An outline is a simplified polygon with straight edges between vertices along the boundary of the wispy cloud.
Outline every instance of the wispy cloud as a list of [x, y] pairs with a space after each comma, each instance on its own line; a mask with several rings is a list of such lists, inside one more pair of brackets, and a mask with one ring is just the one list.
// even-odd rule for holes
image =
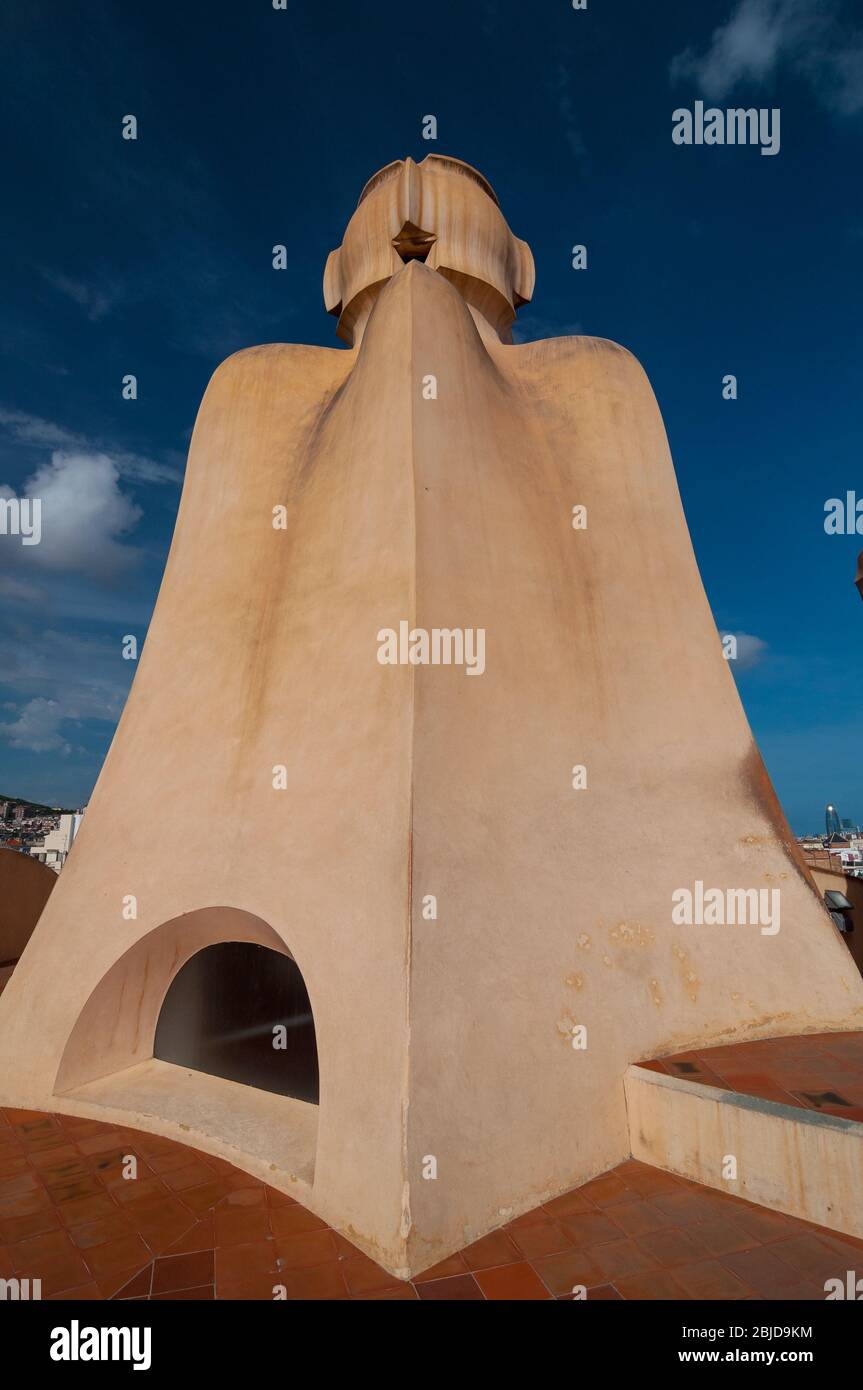
[[764, 82], [787, 70], [808, 81], [820, 102], [842, 115], [854, 115], [863, 109], [863, 29], [851, 27], [845, 20], [840, 0], [822, 0], [816, 5], [810, 0], [740, 0], [725, 23], [714, 30], [708, 45], [702, 52], [691, 46], [672, 58], [670, 75], [673, 82], [692, 80], [709, 100], [721, 99], [742, 84]]
[[123, 660], [121, 642], [106, 637], [76, 634], [48, 627], [41, 632], [32, 633], [30, 643], [21, 642], [21, 632], [0, 632], [0, 668], [3, 688], [23, 704], [38, 698], [58, 702], [63, 718], [75, 720], [96, 719], [115, 722], [121, 712], [132, 676], [134, 663]]
[[[44, 591], [39, 586], [17, 576], [0, 573], [0, 598], [6, 605], [17, 604], [23, 604], [29, 606], [44, 603], [46, 596]], [[0, 496], [7, 494], [11, 490], [0, 487]]]
[[590, 156], [584, 141], [576, 115], [572, 96], [570, 74], [563, 63], [558, 63], [551, 77], [549, 85], [557, 106], [564, 138], [578, 165], [586, 170], [590, 162]]
[[99, 639], [49, 629], [32, 635], [30, 643], [22, 642], [19, 634], [0, 634], [0, 666], [3, 688], [15, 698], [4, 702], [10, 716], [0, 723], [0, 740], [13, 749], [66, 756], [83, 751], [71, 742], [74, 730], [87, 720], [112, 725], [119, 718], [128, 690], [133, 664], [123, 661], [120, 640]]
[[61, 294], [79, 306], [91, 322], [97, 322], [107, 316], [115, 306], [123, 300], [124, 294], [121, 286], [115, 282], [104, 282], [94, 283], [72, 278], [62, 273], [48, 269], [42, 269], [41, 274], [46, 281]]
[[38, 448], [47, 448], [106, 454], [110, 456], [120, 474], [131, 482], [146, 483], [179, 484], [182, 480], [182, 472], [178, 467], [157, 461], [146, 456], [112, 447], [104, 438], [82, 435], [54, 422], [19, 411], [0, 407], [0, 428], [20, 443]]

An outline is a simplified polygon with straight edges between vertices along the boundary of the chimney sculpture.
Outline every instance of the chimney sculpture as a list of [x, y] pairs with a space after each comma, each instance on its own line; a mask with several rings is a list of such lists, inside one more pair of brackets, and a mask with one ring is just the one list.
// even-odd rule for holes
[[[691, 1046], [863, 1025], [863, 982], [799, 857], [748, 726], [698, 574], [659, 410], [642, 368], [626, 350], [601, 338], [569, 337], [512, 345], [511, 324], [534, 287], [531, 251], [511, 233], [488, 183], [466, 163], [434, 155], [390, 164], [370, 181], [325, 274], [325, 300], [347, 349], [275, 344], [240, 351], [217, 368], [197, 417], [175, 535], [140, 667], [74, 849], [0, 1005], [0, 1102], [79, 1114], [165, 1134], [226, 1158], [291, 1193], [401, 1277], [420, 1271], [519, 1213], [620, 1162], [630, 1153], [622, 1074], [630, 1063]], [[732, 926], [717, 902], [753, 908]]]

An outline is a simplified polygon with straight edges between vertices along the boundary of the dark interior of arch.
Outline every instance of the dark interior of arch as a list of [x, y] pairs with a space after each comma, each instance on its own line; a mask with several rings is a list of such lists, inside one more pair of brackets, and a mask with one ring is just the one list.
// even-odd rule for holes
[[221, 942], [203, 949], [190, 958], [174, 978], [165, 996], [155, 1032], [154, 1056], [162, 1060], [271, 1092], [315, 1103], [319, 1100], [318, 1060], [313, 1017], [308, 995], [300, 970], [290, 957], [251, 942]]

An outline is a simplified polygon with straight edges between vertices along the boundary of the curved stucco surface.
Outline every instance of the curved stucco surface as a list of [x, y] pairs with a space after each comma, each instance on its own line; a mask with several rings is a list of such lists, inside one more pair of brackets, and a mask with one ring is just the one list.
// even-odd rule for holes
[[[392, 1269], [418, 1271], [514, 1214], [621, 1160], [629, 1152], [622, 1076], [630, 1062], [697, 1043], [862, 1025], [863, 982], [797, 858], [727, 669], [692, 551], [661, 419], [645, 373], [628, 352], [602, 339], [570, 338], [506, 347], [441, 274], [414, 260], [383, 286], [359, 345], [348, 352], [270, 344], [231, 357], [211, 380], [196, 424], [175, 538], [137, 677], [69, 865], [0, 1004], [0, 1101], [56, 1109], [56, 1074], [84, 1008], [120, 960], [163, 925], [215, 904], [259, 919], [301, 963], [316, 1021], [323, 1078], [311, 1203]], [[381, 665], [376, 635], [405, 619], [413, 626], [485, 629], [486, 671], [472, 678], [459, 666]], [[672, 894], [697, 880], [723, 888], [779, 888], [782, 928], [673, 926]], [[587, 767], [587, 789], [572, 789], [573, 765]], [[587, 529], [572, 529], [573, 506], [587, 507]], [[140, 987], [155, 991], [166, 988], [164, 968]], [[273, 508], [283, 506], [288, 526], [273, 528]], [[579, 1025], [587, 1028], [585, 1050], [572, 1046]]]

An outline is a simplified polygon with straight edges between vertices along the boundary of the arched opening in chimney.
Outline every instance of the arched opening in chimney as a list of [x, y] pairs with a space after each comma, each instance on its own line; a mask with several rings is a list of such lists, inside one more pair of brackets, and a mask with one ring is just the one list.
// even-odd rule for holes
[[157, 1059], [273, 1093], [317, 1104], [319, 1097], [318, 1058], [314, 1023], [308, 992], [299, 967], [291, 957], [250, 941], [221, 941], [196, 952], [175, 975], [164, 998], [156, 1026], [152, 1055]]

